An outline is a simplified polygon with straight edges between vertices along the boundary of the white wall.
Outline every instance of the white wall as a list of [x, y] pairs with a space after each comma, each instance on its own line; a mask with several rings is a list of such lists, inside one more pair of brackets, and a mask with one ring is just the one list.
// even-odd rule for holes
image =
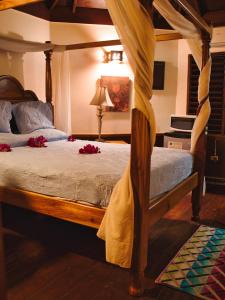
[[[176, 114], [186, 114], [187, 108], [187, 93], [188, 71], [188, 56], [190, 53], [190, 49], [186, 41], [184, 40], [179, 40], [178, 43], [178, 78], [179, 78], [177, 87], [176, 106]], [[221, 52], [225, 51], [225, 45], [222, 47], [217, 47], [218, 43], [225, 43], [225, 27], [218, 27], [213, 30], [213, 34], [212, 45], [214, 45], [215, 46], [211, 48], [211, 52]]]
[[[45, 59], [43, 53], [31, 53], [21, 54], [10, 52], [0, 51], [0, 74], [8, 74], [16, 77], [22, 84], [26, 89], [34, 90], [40, 99], [45, 99]], [[43, 42], [49, 39], [49, 22], [17, 11], [12, 9], [8, 10], [2, 11], [0, 13], [0, 34], [9, 36], [14, 38], [28, 40], [32, 41]]]
[[[97, 133], [97, 126], [96, 107], [88, 105], [95, 93], [96, 80], [102, 76], [100, 75], [110, 75], [125, 76], [132, 77], [131, 72], [127, 64], [118, 65], [104, 64], [100, 62], [99, 55], [100, 48], [94, 48], [90, 49], [76, 50], [70, 51], [71, 75], [71, 82], [72, 88], [71, 92], [72, 102], [72, 132], [79, 133]], [[115, 39], [119, 39], [113, 26], [101, 25], [97, 25], [60, 23], [51, 23], [51, 41], [55, 43], [69, 44], [102, 40]], [[130, 113], [110, 113], [108, 112], [104, 114], [102, 133], [125, 133], [130, 131]]]
[[[99, 61], [99, 48], [79, 50], [71, 51], [71, 78], [72, 88], [71, 92], [72, 102], [72, 131], [76, 133], [97, 133], [97, 127], [96, 108], [89, 104], [95, 92], [95, 85], [96, 81], [101, 75], [116, 76], [128, 76], [133, 81], [132, 72], [127, 64], [114, 65], [110, 64], [104, 64]], [[11, 36], [20, 39], [43, 42], [50, 39], [53, 43], [64, 44], [87, 42], [100, 40], [115, 39], [119, 38], [113, 26], [63, 23], [50, 23], [44, 20], [13, 10], [0, 11], [0, 34]], [[163, 132], [168, 130], [169, 118], [170, 114], [175, 112], [175, 101], [177, 85], [177, 41], [170, 41], [157, 43], [155, 57], [156, 60], [162, 60], [166, 62], [165, 73], [165, 87], [163, 91], [154, 91], [152, 102], [156, 114], [157, 128], [157, 132]], [[26, 89], [31, 89], [35, 91], [40, 99], [45, 99], [45, 59], [43, 53], [27, 53], [22, 55], [14, 53], [8, 53], [0, 51], [0, 74], [10, 74], [14, 76], [23, 84]], [[126, 113], [112, 113], [107, 112], [104, 116], [102, 133], [130, 133], [130, 112]]]
[[[74, 50], [70, 53], [71, 68], [72, 96], [72, 131], [76, 133], [97, 133], [96, 107], [88, 105], [89, 104], [95, 92], [95, 87], [96, 81], [101, 75], [116, 76], [128, 76], [133, 80], [132, 72], [127, 64], [121, 64], [117, 65], [100, 63], [98, 55], [99, 48], [92, 48], [94, 49]], [[169, 127], [169, 118], [170, 114], [175, 112], [175, 105], [177, 81], [177, 41], [171, 41], [169, 42], [161, 42], [157, 44], [155, 56], [155, 60], [162, 60], [166, 62], [165, 77], [165, 89], [162, 91], [154, 91], [152, 100], [154, 109], [156, 113], [157, 131], [162, 132], [167, 131]], [[69, 44], [73, 43], [112, 39], [117, 39], [118, 37], [113, 26], [78, 24], [67, 24], [51, 23], [51, 41], [55, 43]], [[126, 133], [130, 132], [130, 113], [122, 113], [108, 112], [104, 114], [102, 133]]]
[[157, 132], [165, 132], [169, 130], [170, 119], [170, 115], [175, 113], [176, 100], [177, 84], [177, 65], [178, 41], [168, 41], [166, 42], [159, 42], [156, 44], [155, 59], [160, 61], [165, 61], [165, 73], [164, 90], [153, 90], [153, 94], [152, 101], [156, 117]]

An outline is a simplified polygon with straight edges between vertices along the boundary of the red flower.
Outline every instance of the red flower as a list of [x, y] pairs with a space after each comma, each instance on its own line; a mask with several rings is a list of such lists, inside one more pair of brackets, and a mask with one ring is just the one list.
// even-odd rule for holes
[[28, 139], [27, 145], [31, 147], [48, 147], [45, 144], [46, 141], [47, 143], [47, 139], [43, 136], [39, 136], [35, 138], [32, 137]]
[[76, 140], [76, 139], [74, 135], [70, 135], [70, 137], [69, 135], [67, 140], [71, 142], [77, 141]]
[[12, 151], [10, 145], [8, 144], [0, 144], [0, 152], [11, 152]]
[[82, 154], [94, 154], [101, 153], [100, 150], [100, 148], [98, 147], [93, 146], [95, 145], [88, 144], [86, 145], [82, 148], [79, 149], [79, 153]]

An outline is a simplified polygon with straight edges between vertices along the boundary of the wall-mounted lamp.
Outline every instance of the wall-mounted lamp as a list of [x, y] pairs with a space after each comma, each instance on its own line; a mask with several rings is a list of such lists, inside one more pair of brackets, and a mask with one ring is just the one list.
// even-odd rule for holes
[[115, 62], [122, 63], [123, 61], [123, 51], [116, 50], [112, 50], [108, 52], [106, 51], [104, 51], [104, 63], [108, 63], [112, 61]]

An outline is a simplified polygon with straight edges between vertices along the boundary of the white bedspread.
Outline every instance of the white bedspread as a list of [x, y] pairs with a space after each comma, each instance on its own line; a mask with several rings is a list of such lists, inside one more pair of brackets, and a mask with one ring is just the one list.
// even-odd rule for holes
[[[0, 153], [0, 179], [1, 185], [23, 189], [49, 195], [62, 197], [79, 201], [85, 201], [98, 206], [107, 206], [113, 186], [118, 181], [126, 166], [130, 155], [130, 145], [124, 144], [116, 144], [91, 142], [91, 144], [98, 145], [101, 150], [101, 154], [84, 155], [78, 154], [78, 150], [89, 142], [78, 140], [74, 142], [69, 142], [65, 140], [48, 142], [48, 148], [15, 147], [11, 152]], [[192, 155], [186, 151], [163, 148], [154, 148], [152, 159], [151, 181], [150, 194], [151, 199], [169, 190], [192, 173]]]

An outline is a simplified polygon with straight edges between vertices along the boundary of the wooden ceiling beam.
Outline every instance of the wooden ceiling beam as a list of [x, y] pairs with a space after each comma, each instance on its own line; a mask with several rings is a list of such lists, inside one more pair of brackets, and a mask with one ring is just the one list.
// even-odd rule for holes
[[37, 2], [41, 2], [45, 0], [1, 0], [0, 3], [0, 11], [3, 10], [4, 10], [20, 6], [25, 5], [31, 3]]
[[76, 14], [73, 14], [71, 7], [60, 6], [56, 6], [51, 12], [49, 21], [56, 22], [78, 23], [94, 24], [98, 24], [113, 25], [111, 19], [109, 15], [108, 10], [100, 9], [88, 8], [84, 8], [77, 6], [76, 9]]
[[203, 18], [203, 17], [200, 16], [190, 4], [187, 0], [174, 0], [174, 2], [178, 4], [190, 17], [195, 24], [200, 30], [206, 32], [211, 35], [211, 29], [210, 27]]
[[[100, 47], [113, 46], [121, 45], [121, 41], [119, 39], [117, 40], [112, 40], [102, 41], [83, 43], [67, 45], [66, 47], [66, 50], [74, 50], [83, 49]], [[162, 41], [166, 41], [173, 40], [182, 39], [182, 35], [178, 33], [169, 33], [167, 34], [163, 34], [155, 35], [156, 41], [160, 42]]]
[[163, 34], [155, 35], [156, 41], [159, 42], [164, 41], [175, 40], [182, 39], [183, 38], [181, 34], [179, 33], [174, 32], [174, 33]]
[[225, 10], [220, 10], [222, 11], [210, 11], [204, 14], [204, 18], [208, 23], [213, 25], [214, 26], [225, 26]]

